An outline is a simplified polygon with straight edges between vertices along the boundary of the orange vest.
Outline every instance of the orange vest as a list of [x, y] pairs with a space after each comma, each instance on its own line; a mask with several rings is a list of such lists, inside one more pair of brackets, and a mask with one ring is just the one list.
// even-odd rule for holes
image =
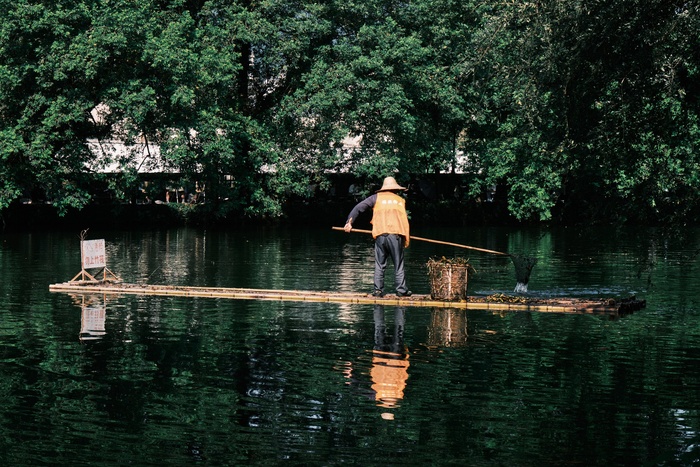
[[373, 211], [372, 226], [372, 235], [375, 238], [383, 234], [397, 234], [402, 235], [405, 239], [405, 247], [408, 247], [410, 240], [410, 233], [409, 224], [405, 207], [405, 200], [401, 197], [391, 192], [378, 192], [377, 199]]

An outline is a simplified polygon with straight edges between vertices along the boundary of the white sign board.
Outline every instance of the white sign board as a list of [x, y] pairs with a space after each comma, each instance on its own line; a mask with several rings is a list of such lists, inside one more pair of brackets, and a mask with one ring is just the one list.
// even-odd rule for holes
[[104, 239], [100, 239], [96, 240], [85, 240], [81, 241], [82, 265], [83, 269], [100, 268], [105, 268], [106, 264], [105, 243]]

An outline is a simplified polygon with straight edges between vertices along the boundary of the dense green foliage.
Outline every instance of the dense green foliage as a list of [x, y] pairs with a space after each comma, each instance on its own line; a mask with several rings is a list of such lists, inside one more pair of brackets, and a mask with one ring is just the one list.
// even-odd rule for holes
[[[488, 186], [505, 190], [509, 212], [519, 220], [610, 220], [675, 222], [700, 217], [699, 189], [700, 2], [686, 1], [593, 0], [486, 2], [446, 0], [324, 0], [234, 0], [58, 0], [0, 0], [0, 210], [19, 198], [41, 191], [63, 212], [70, 207], [80, 208], [91, 201], [91, 184], [102, 178], [113, 193], [127, 200], [139, 186], [138, 169], [153, 165], [181, 174], [179, 183], [205, 186], [210, 208], [253, 215], [280, 216], [288, 197], [307, 194], [310, 183], [327, 189], [329, 174], [348, 171], [363, 180], [376, 180], [397, 170], [400, 181], [427, 173], [460, 170], [474, 175], [464, 201], [477, 198]], [[94, 147], [107, 148], [111, 140], [135, 144], [112, 162], [107, 151], [97, 161]], [[342, 144], [346, 136], [361, 137], [361, 145], [353, 151]], [[118, 174], [106, 175], [99, 164], [120, 166]]]

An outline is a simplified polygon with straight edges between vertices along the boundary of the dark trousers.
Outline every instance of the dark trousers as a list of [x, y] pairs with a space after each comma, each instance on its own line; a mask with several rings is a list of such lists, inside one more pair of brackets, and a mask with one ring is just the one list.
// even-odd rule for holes
[[392, 261], [395, 269], [395, 286], [396, 292], [402, 293], [406, 293], [408, 289], [406, 285], [404, 265], [404, 238], [396, 234], [385, 234], [378, 236], [375, 240], [375, 259], [374, 282], [375, 290], [384, 291], [384, 277], [389, 257]]

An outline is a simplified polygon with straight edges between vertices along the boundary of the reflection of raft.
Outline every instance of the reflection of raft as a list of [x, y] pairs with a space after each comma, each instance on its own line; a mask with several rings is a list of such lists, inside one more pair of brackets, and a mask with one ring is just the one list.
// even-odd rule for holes
[[389, 305], [442, 308], [458, 308], [501, 311], [506, 310], [569, 313], [628, 313], [644, 308], [647, 302], [632, 297], [623, 299], [577, 299], [567, 298], [545, 299], [541, 298], [509, 296], [501, 294], [487, 297], [468, 296], [466, 300], [454, 301], [434, 300], [428, 295], [415, 294], [410, 297], [399, 297], [390, 295], [380, 298], [368, 294], [335, 292], [312, 291], [201, 287], [154, 285], [144, 285], [107, 282], [76, 281], [49, 285], [49, 290], [53, 292], [76, 293], [125, 294], [143, 295], [201, 297], [228, 299], [270, 300]]

